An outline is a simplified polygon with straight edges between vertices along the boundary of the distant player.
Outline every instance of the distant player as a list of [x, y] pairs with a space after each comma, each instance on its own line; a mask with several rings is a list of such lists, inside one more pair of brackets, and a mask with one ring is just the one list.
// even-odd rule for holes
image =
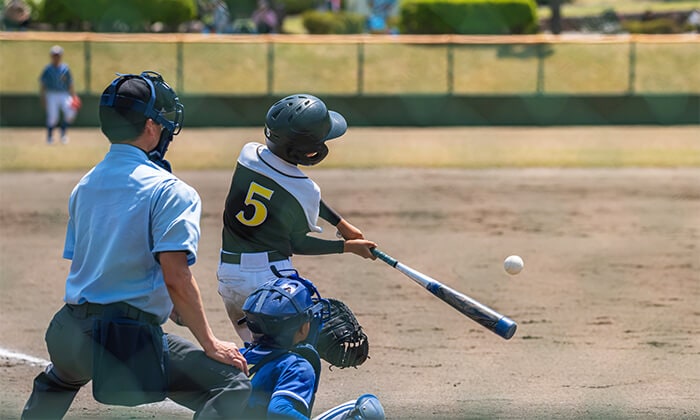
[[[304, 174], [297, 165], [314, 165], [322, 161], [329, 153], [325, 142], [343, 135], [348, 125], [340, 113], [329, 110], [319, 98], [306, 94], [296, 94], [278, 101], [267, 112], [265, 130], [266, 144], [248, 143], [241, 150], [225, 204], [221, 258], [218, 271], [219, 289], [229, 316], [240, 337], [245, 341], [251, 341], [251, 336], [245, 325], [239, 325], [238, 321], [243, 317], [242, 307], [245, 300], [258, 286], [275, 277], [269, 267], [274, 264], [280, 270], [293, 268], [290, 257], [294, 254], [314, 255], [351, 252], [363, 257], [375, 259], [370, 250], [377, 245], [365, 239], [361, 231], [344, 219], [323, 202], [318, 185]], [[306, 234], [323, 231], [317, 224], [319, 216], [335, 227], [344, 240], [326, 240]]]
[[[69, 66], [62, 62], [63, 54], [63, 48], [55, 44], [50, 50], [51, 61], [44, 69], [40, 77], [41, 92], [40, 92], [42, 104], [46, 112], [47, 144], [54, 143], [53, 130], [60, 122], [60, 141], [64, 144], [68, 143], [67, 128], [75, 119], [80, 106], [80, 100], [75, 91], [73, 79]], [[63, 117], [61, 120], [61, 112]]]
[[[279, 274], [278, 278], [262, 285], [244, 302], [245, 321], [254, 335], [254, 341], [241, 351], [247, 360], [251, 375], [252, 392], [243, 418], [267, 418], [308, 419], [312, 411], [315, 395], [319, 384], [321, 369], [320, 357], [313, 346], [319, 334], [328, 302], [320, 297], [315, 287], [309, 280], [299, 277], [293, 269]], [[371, 394], [365, 394], [356, 400], [349, 401], [318, 416], [314, 420], [338, 420], [342, 419], [367, 420], [380, 420], [385, 418], [384, 410], [377, 397]]]

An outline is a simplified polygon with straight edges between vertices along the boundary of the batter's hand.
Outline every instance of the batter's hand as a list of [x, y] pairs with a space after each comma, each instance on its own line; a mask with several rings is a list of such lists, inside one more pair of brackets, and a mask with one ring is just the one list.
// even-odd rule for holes
[[346, 240], [344, 244], [344, 252], [351, 252], [355, 254], [364, 258], [368, 258], [374, 260], [377, 258], [372, 254], [371, 249], [377, 247], [377, 244], [372, 241], [367, 240], [363, 239], [352, 239], [350, 240]]
[[222, 341], [216, 339], [211, 348], [204, 350], [207, 356], [212, 359], [222, 363], [235, 366], [247, 375], [249, 374], [248, 369], [247, 362], [245, 358], [240, 352], [238, 348], [234, 343]]
[[347, 240], [356, 239], [364, 239], [363, 233], [358, 228], [353, 225], [349, 223], [344, 219], [341, 220], [336, 226], [338, 232], [340, 233], [341, 237]]

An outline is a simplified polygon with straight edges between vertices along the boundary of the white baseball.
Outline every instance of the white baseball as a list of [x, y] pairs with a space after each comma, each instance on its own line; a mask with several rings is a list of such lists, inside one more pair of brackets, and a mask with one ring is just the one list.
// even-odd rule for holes
[[507, 257], [504, 261], [504, 268], [506, 272], [512, 275], [518, 274], [524, 267], [524, 263], [521, 257], [516, 255], [512, 255]]

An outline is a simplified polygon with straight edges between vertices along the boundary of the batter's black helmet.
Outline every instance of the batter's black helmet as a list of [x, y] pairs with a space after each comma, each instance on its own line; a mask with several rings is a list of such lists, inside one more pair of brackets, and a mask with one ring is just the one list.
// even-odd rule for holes
[[285, 98], [274, 104], [268, 111], [266, 117], [265, 133], [267, 146], [274, 154], [291, 163], [305, 165], [315, 165], [327, 156], [328, 150], [325, 141], [342, 136], [347, 131], [347, 124], [343, 116], [336, 112], [328, 110], [324, 102], [314, 96], [307, 94], [296, 94]]
[[290, 348], [294, 345], [293, 338], [300, 326], [307, 322], [312, 322], [312, 327], [307, 342], [314, 341], [321, 326], [322, 318], [328, 303], [319, 296], [317, 289], [310, 281], [300, 277], [294, 270], [292, 274], [267, 282], [254, 291], [246, 300], [242, 308], [245, 315], [244, 319], [251, 332], [260, 336], [258, 342], [265, 341], [265, 344], [283, 348]]

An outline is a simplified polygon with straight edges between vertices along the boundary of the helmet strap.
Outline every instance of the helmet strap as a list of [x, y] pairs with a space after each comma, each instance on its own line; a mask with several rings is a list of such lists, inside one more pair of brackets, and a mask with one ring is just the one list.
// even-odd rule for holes
[[[320, 299], [321, 297], [317, 289], [314, 284], [310, 281], [304, 278], [299, 275], [297, 269], [287, 269], [279, 270], [273, 265], [271, 265], [270, 268], [274, 275], [280, 278], [289, 278], [300, 282], [311, 291], [312, 296], [314, 295]], [[291, 272], [288, 274], [282, 274], [282, 272]]]
[[168, 171], [168, 172], [172, 172], [172, 167], [169, 161], [164, 159], [165, 154], [173, 138], [173, 132], [164, 128], [161, 132], [159, 142], [155, 149], [148, 153], [149, 159], [162, 168]]

